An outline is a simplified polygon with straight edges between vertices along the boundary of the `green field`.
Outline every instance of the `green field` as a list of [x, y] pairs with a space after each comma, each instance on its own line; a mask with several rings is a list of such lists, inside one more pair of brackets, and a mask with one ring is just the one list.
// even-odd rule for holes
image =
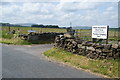
[[[66, 30], [65, 29], [53, 28], [39, 28], [29, 27], [10, 27], [11, 32], [13, 30], [18, 30], [18, 28], [19, 28], [20, 32], [23, 34], [27, 34], [28, 32], [26, 31], [33, 29], [31, 30], [36, 30], [38, 32], [66, 32]], [[2, 27], [2, 31], [9, 31], [9, 27]]]
[[[9, 31], [9, 27], [3, 26], [5, 27], [1, 27], [1, 31], [2, 35], [1, 34], [2, 41], [0, 41], [0, 42], [4, 43], [17, 44], [25, 44], [23, 43], [28, 44], [32, 44], [30, 43], [29, 42], [18, 39], [12, 38], [15, 36], [11, 34], [7, 34]], [[10, 27], [10, 31], [15, 30], [17, 31], [19, 28], [20, 34], [28, 34], [28, 30], [35, 30], [39, 33], [44, 32], [62, 32], [66, 33], [66, 29], [52, 28], [40, 28], [26, 27]], [[78, 36], [78, 38], [91, 41], [92, 40], [91, 35], [91, 33], [92, 31], [88, 29], [87, 31], [87, 29], [85, 30], [81, 29], [83, 30], [78, 30], [77, 32], [79, 33], [75, 33], [75, 36]], [[117, 34], [120, 34], [120, 31], [112, 29], [110, 29], [109, 32], [109, 38], [108, 36], [109, 40], [109, 43], [113, 43], [111, 44], [115, 43], [119, 42], [117, 41], [120, 40], [120, 36]]]
[[[23, 40], [20, 38], [14, 38], [14, 35], [12, 34], [8, 34], [9, 32], [9, 27], [3, 26], [5, 27], [1, 27], [0, 30], [1, 28], [0, 33], [1, 33], [0, 36], [1, 39], [0, 40], [1, 43], [11, 44], [20, 45], [29, 45], [33, 44], [33, 43]], [[34, 30], [38, 32], [36, 33], [40, 33], [43, 32], [41, 33], [48, 32], [66, 32], [66, 30], [65, 29], [51, 28], [38, 28], [24, 27], [10, 27], [10, 31], [14, 30], [17, 31], [18, 31], [18, 28], [21, 35], [22, 34], [28, 34], [28, 30]], [[41, 44], [47, 44], [52, 42], [41, 41], [43, 42], [38, 42]]]

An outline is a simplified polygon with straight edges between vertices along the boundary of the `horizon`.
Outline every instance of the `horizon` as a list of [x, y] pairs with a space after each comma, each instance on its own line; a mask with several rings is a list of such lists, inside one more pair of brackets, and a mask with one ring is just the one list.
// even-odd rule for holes
[[[35, 25], [57, 25], [60, 28], [66, 27], [67, 28], [67, 27], [70, 27], [70, 26], [60, 26], [56, 24], [37, 24], [37, 23], [16, 23], [16, 24], [8, 23], [13, 25], [19, 25], [23, 27], [31, 27], [31, 26], [26, 26], [24, 24], [31, 24], [34, 25], [35, 24]], [[87, 26], [87, 25], [71, 26], [73, 29], [80, 29], [80, 28], [92, 28], [92, 26]], [[106, 25], [93, 25], [93, 26], [106, 26]], [[120, 28], [120, 27], [109, 27], [109, 28]], [[4, 22], [0, 22], [0, 24]], [[7, 24], [8, 22], [6, 22]], [[22, 24], [22, 25], [21, 24]]]

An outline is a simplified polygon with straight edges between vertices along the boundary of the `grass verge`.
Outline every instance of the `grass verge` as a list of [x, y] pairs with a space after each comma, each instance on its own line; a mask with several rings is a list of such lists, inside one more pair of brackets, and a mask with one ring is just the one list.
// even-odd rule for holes
[[38, 44], [47, 44], [54, 43], [52, 41], [48, 40], [40, 40], [36, 41], [35, 39], [35, 41], [31, 41], [23, 40], [19, 37], [14, 38], [14, 35], [13, 34], [9, 34], [5, 31], [0, 31], [0, 43], [8, 44], [21, 45], [25, 45]]
[[23, 40], [19, 38], [10, 38], [12, 39], [1, 38], [0, 41], [0, 43], [8, 44], [19, 45], [26, 45], [39, 44], [50, 44], [54, 42], [51, 41], [42, 41], [44, 40], [40, 41], [31, 41]]
[[19, 38], [14, 38], [8, 39], [2, 38], [1, 40], [0, 38], [0, 43], [8, 44], [21, 45], [30, 45], [33, 44], [27, 41], [23, 40], [22, 40]]
[[107, 59], [101, 60], [96, 59], [98, 60], [96, 60], [90, 59], [84, 56], [76, 55], [66, 51], [62, 49], [57, 48], [53, 48], [43, 53], [44, 55], [51, 59], [58, 60], [56, 61], [61, 61], [67, 64], [69, 64], [78, 68], [86, 69], [91, 71], [92, 72], [99, 73], [107, 76], [113, 78], [118, 78], [119, 74], [118, 76], [118, 64], [119, 60], [105, 60]]

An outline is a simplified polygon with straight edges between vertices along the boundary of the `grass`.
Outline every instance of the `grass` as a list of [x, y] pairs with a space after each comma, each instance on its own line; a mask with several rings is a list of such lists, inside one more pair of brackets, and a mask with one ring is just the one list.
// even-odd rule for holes
[[[36, 30], [38, 32], [42, 32], [40, 31], [45, 32], [66, 32], [66, 30], [65, 29], [53, 28], [39, 28], [31, 27], [10, 27], [11, 31], [14, 30], [18, 30], [18, 28], [19, 28], [20, 32], [20, 33], [25, 34], [29, 33], [26, 31], [33, 29], [31, 30]], [[7, 31], [8, 32], [9, 31], [9, 27], [2, 27], [2, 31]]]
[[0, 43], [8, 44], [21, 45], [31, 45], [31, 43], [27, 41], [23, 40], [22, 40], [19, 38], [14, 38], [14, 35], [12, 34], [10, 34], [6, 31], [0, 31], [1, 35], [0, 33]]
[[21, 38], [16, 38], [8, 39], [2, 38], [1, 40], [0, 38], [0, 43], [8, 44], [21, 45], [31, 45], [33, 43], [23, 40], [19, 39]]
[[[64, 32], [65, 34], [66, 30], [66, 29], [51, 28], [41, 28], [27, 27], [10, 27], [10, 28], [12, 32], [12, 30], [16, 30], [16, 32], [19, 28], [20, 33], [23, 34], [28, 34], [28, 32], [26, 31], [33, 29], [31, 30], [36, 30], [38, 32]], [[9, 28], [9, 27], [5, 26], [0, 28], [1, 30], [0, 31], [1, 35], [0, 33], [0, 39], [1, 37], [3, 41], [0, 41], [0, 42], [5, 43], [17, 44], [17, 43], [15, 43], [11, 40], [15, 39], [13, 38], [15, 36], [11, 34], [8, 34]], [[78, 30], [78, 34], [75, 35], [78, 35], [79, 38], [86, 40], [91, 40], [89, 41], [93, 40], [91, 38], [91, 32], [93, 31], [89, 30]], [[120, 40], [120, 38], [118, 38], [118, 34], [120, 31], [119, 32], [114, 30], [110, 30], [109, 33], [109, 44], [115, 44], [119, 41], [117, 40]], [[19, 41], [18, 45], [19, 43], [22, 44], [22, 43], [25, 44], [23, 43], [28, 44], [43, 44], [52, 43], [48, 41], [44, 42], [46, 41], [40, 41], [36, 43], [36, 42], [31, 43], [29, 42], [18, 39], [19, 40], [21, 41]], [[17, 39], [14, 40], [18, 41], [17, 40]]]
[[107, 59], [103, 60], [100, 60], [96, 59], [98, 60], [89, 59], [84, 56], [76, 55], [69, 52], [65, 51], [62, 49], [57, 48], [53, 48], [49, 50], [45, 52], [44, 51], [44, 55], [52, 59], [66, 63], [76, 67], [79, 68], [87, 69], [93, 72], [99, 73], [107, 76], [113, 78], [118, 78], [119, 74], [118, 76], [118, 61], [120, 60], [105, 60]]
[[[49, 44], [54, 42], [50, 42], [52, 41], [48, 39], [48, 40], [34, 41], [30, 41], [22, 40], [19, 38], [14, 38], [14, 35], [12, 34], [8, 34], [9, 30], [9, 27], [8, 27], [4, 26], [6, 27], [1, 27], [0, 30], [1, 28], [0, 33], [1, 33], [0, 36], [0, 43], [10, 44], [19, 45], [25, 45], [38, 44]], [[37, 28], [25, 27], [10, 27], [11, 32], [13, 30], [17, 31], [18, 29], [19, 28], [20, 33], [23, 34], [28, 34], [28, 32], [27, 31], [32, 29], [33, 30], [37, 30], [35, 31], [40, 32], [42, 29], [42, 32], [63, 32], [67, 31], [64, 29], [50, 28]]]

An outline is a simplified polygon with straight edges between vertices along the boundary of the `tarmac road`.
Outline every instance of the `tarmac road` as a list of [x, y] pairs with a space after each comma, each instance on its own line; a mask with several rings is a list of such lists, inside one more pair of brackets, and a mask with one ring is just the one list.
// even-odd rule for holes
[[43, 57], [42, 53], [47, 50], [51, 48], [54, 45], [50, 44], [38, 45], [29, 46], [25, 46], [11, 45], [2, 44], [2, 77], [5, 78], [102, 78], [100, 77], [84, 71], [82, 70], [78, 70], [74, 68], [67, 66], [62, 65], [52, 62], [49, 61]]

